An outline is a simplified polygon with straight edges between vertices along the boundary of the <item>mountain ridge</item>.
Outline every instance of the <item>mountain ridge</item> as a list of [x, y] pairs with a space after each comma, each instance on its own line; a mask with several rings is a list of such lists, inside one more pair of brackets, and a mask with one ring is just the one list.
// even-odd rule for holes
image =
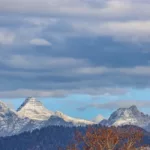
[[16, 111], [12, 109], [8, 108], [8, 107], [5, 103], [1, 102], [0, 103], [0, 137], [3, 136], [9, 136], [19, 134], [26, 131], [32, 131], [36, 129], [40, 129], [44, 127], [51, 126], [63, 126], [67, 127], [82, 126], [92, 125], [96, 124], [100, 124], [104, 126], [116, 126], [129, 125], [133, 125], [138, 126], [148, 131], [150, 131], [150, 116], [139, 111], [137, 107], [133, 105], [128, 108], [119, 108], [111, 114], [109, 118], [105, 120], [100, 114], [97, 118], [101, 120], [99, 123], [82, 119], [76, 118], [71, 117], [59, 111], [54, 112], [49, 110], [45, 108], [43, 104], [35, 98], [31, 97], [28, 97]]
[[79, 119], [68, 116], [59, 111], [53, 112], [45, 108], [41, 102], [36, 99], [32, 97], [28, 97], [17, 110], [17, 111], [11, 109], [7, 107], [5, 103], [1, 102], [0, 103], [0, 137], [9, 136], [19, 134], [26, 131], [32, 131], [36, 129], [41, 129], [41, 128], [53, 125], [60, 126], [67, 126], [71, 127], [76, 126], [85, 126], [91, 124], [91, 125], [95, 123], [83, 119]]
[[[73, 122], [74, 124], [74, 125], [79, 122], [80, 123], [90, 124], [93, 122], [85, 120], [84, 119], [74, 118], [64, 114], [65, 113], [63, 113], [59, 111], [53, 112], [44, 107], [42, 103], [35, 98], [33, 97], [28, 97], [19, 108], [17, 111], [18, 113], [19, 114], [25, 117], [28, 117], [29, 119], [36, 120], [43, 120], [41, 121], [48, 120], [51, 116], [55, 116], [63, 119], [67, 122]], [[43, 117], [41, 116], [45, 116], [45, 118]]]

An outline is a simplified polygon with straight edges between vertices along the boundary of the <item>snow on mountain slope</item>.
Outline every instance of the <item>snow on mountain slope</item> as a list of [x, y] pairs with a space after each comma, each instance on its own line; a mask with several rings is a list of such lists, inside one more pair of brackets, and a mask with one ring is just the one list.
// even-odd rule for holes
[[[65, 121], [68, 122], [72, 122], [73, 125], [82, 125], [93, 124], [93, 122], [88, 121], [81, 119], [73, 118], [66, 115], [61, 112], [58, 111], [54, 112], [51, 111], [47, 109], [43, 106], [41, 102], [32, 97], [30, 97], [26, 99], [24, 103], [20, 106], [18, 110], [17, 110], [19, 115], [23, 117], [28, 117], [29, 119], [42, 121], [46, 120], [45, 121], [49, 119], [49, 122], [52, 115], [54, 117], [61, 119], [60, 118]], [[59, 123], [62, 125], [63, 125], [63, 123]]]
[[32, 97], [28, 97], [30, 98], [27, 98], [23, 104], [19, 107], [17, 111], [19, 115], [23, 116], [24, 117], [28, 117], [29, 119], [36, 120], [48, 120], [50, 116], [54, 114], [52, 111], [50, 111], [43, 106], [41, 102]]
[[[120, 108], [116, 110], [116, 111], [112, 113], [108, 120], [104, 122], [109, 126], [114, 126], [129, 125], [134, 125], [144, 128], [145, 130], [147, 126], [147, 129], [150, 122], [150, 117], [149, 115], [145, 115], [145, 114], [139, 111], [135, 105], [132, 106], [128, 108]], [[100, 124], [102, 123], [101, 121]]]
[[61, 117], [54, 115], [55, 116], [51, 116], [47, 121], [45, 121], [42, 127], [50, 126], [52, 125], [59, 126], [63, 126], [70, 127], [77, 126], [72, 123], [73, 122], [66, 121]]
[[93, 122], [89, 121], [83, 119], [73, 118], [62, 113], [63, 112], [56, 111], [54, 115], [63, 119], [64, 121], [68, 122], [72, 122], [73, 124], [73, 125], [77, 126], [86, 125], [95, 124]]
[[0, 102], [0, 136], [9, 136], [15, 134], [20, 133], [21, 129], [22, 131], [23, 126], [25, 126], [30, 120], [27, 118], [23, 118], [19, 116], [18, 115], [15, 111], [9, 108], [2, 102]]
[[[3, 136], [9, 136], [21, 133], [27, 131], [32, 131], [35, 129], [40, 129], [40, 128], [52, 125], [61, 126], [70, 126], [68, 127], [77, 126], [84, 126], [86, 125], [97, 124], [93, 122], [81, 119], [74, 118], [66, 115], [61, 112], [58, 111], [54, 112], [50, 111], [43, 106], [41, 102], [32, 97], [28, 97], [25, 101], [19, 108], [17, 112], [9, 108], [2, 102], [0, 102], [0, 137]], [[100, 123], [100, 124], [108, 126], [112, 126], [131, 125], [135, 125], [143, 128], [147, 130], [148, 131], [150, 131], [150, 116], [144, 114], [138, 110], [136, 106], [132, 106], [128, 108], [120, 108], [111, 114], [111, 115], [108, 120], [104, 119], [100, 116], [99, 120], [103, 119]]]
[[[2, 137], [14, 135], [19, 134], [26, 131], [32, 131], [36, 129], [40, 129], [40, 128], [52, 125], [63, 126], [73, 126], [75, 125], [71, 122], [67, 122], [62, 118], [49, 111], [42, 106], [40, 105], [42, 104], [33, 98], [29, 98], [25, 100], [25, 101], [18, 110], [18, 112], [15, 111], [9, 108], [2, 102], [0, 102], [0, 137]], [[36, 103], [36, 108], [34, 107], [32, 107], [32, 102]], [[23, 114], [22, 113], [23, 110], [27, 110], [28, 113]], [[38, 119], [38, 116], [42, 118]], [[31, 113], [30, 115], [29, 113], [30, 111]], [[38, 109], [39, 107], [39, 111]], [[32, 110], [33, 109], [35, 110]], [[18, 113], [19, 112], [21, 113]]]

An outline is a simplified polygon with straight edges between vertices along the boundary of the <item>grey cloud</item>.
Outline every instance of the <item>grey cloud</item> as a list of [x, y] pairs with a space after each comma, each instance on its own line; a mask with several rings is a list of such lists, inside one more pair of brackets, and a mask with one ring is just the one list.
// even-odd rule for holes
[[137, 76], [135, 75], [139, 76], [137, 75], [141, 76], [139, 75], [143, 76], [141, 75], [146, 76], [150, 76], [150, 66], [135, 66], [137, 67], [127, 68], [115, 68], [99, 67], [90, 67], [78, 68], [76, 69], [76, 73], [88, 75], [92, 74], [95, 75], [95, 74], [99, 74], [99, 75], [108, 73], [109, 75], [109, 73], [112, 74], [121, 74], [121, 73], [123, 74]]
[[48, 91], [44, 90], [46, 91], [40, 90], [32, 90], [28, 89], [30, 90], [24, 89], [17, 89], [13, 91], [10, 91], [0, 92], [1, 96], [1, 98], [23, 98], [28, 96], [26, 95], [29, 95], [35, 97], [62, 97], [67, 95], [68, 94], [67, 92], [62, 90]]
[[[16, 34], [16, 42], [26, 44], [34, 38], [44, 38], [43, 36], [51, 37], [57, 39], [63, 39], [69, 36], [107, 36], [112, 37], [116, 40], [120, 40], [132, 42], [149, 42], [150, 32], [150, 23], [149, 18], [150, 10], [149, 12], [150, 3], [146, 1], [139, 1], [135, 2], [131, 0], [124, 1], [126, 0], [119, 1], [121, 0], [96, 1], [98, 0], [92, 1], [86, 0], [82, 1], [78, 0], [69, 0], [65, 1], [57, 0], [49, 2], [48, 0], [38, 1], [32, 0], [28, 1], [22, 0], [19, 1], [15, 0], [0, 0], [1, 8], [0, 10], [5, 12], [8, 14], [8, 12], [14, 12], [19, 11], [15, 14], [3, 15], [0, 16], [1, 21], [0, 25], [6, 27], [11, 28], [11, 24], [17, 27], [15, 30], [13, 26], [13, 30]], [[50, 16], [47, 15], [43, 17], [37, 13], [42, 13], [50, 14]], [[87, 16], [89, 19], [79, 19], [80, 16]], [[23, 12], [28, 14], [24, 15], [18, 12]], [[91, 20], [95, 16], [100, 18]], [[92, 7], [94, 3], [98, 7]], [[34, 14], [36, 16], [31, 17], [30, 14]], [[73, 18], [73, 16], [77, 16], [77, 18]], [[69, 14], [72, 17], [68, 17]]]
[[86, 89], [50, 89], [46, 90], [36, 89], [18, 89], [6, 91], [2, 91], [0, 92], [1, 98], [23, 98], [29, 95], [35, 97], [64, 97], [70, 94], [85, 94], [83, 93], [87, 94], [92, 95], [90, 94], [94, 95], [96, 94], [101, 95], [102, 93], [102, 95], [106, 93], [106, 92], [110, 94], [121, 94], [128, 92], [124, 89], [116, 89], [115, 93], [114, 92], [113, 93], [114, 89], [109, 89], [109, 92], [108, 89], [99, 88], [95, 90], [91, 88], [86, 88], [88, 89], [84, 88]]
[[30, 42], [30, 44], [39, 46], [43, 45], [41, 46], [51, 46], [52, 44], [48, 41], [44, 39], [38, 38], [34, 39], [33, 38]]
[[[19, 89], [43, 91], [64, 90], [64, 95], [74, 93], [78, 94], [101, 95], [108, 93], [112, 95], [120, 93], [124, 94], [127, 90], [109, 90], [117, 87], [122, 89], [133, 88], [143, 88], [150, 87], [149, 76], [150, 78], [149, 65], [149, 57], [150, 53], [148, 50], [146, 53], [140, 49], [136, 49], [139, 47], [133, 44], [117, 42], [109, 39], [110, 38], [76, 38], [78, 37], [66, 40], [65, 43], [58, 43], [50, 48], [44, 47], [32, 47], [27, 46], [24, 48], [20, 49], [20, 47], [13, 47], [9, 50], [1, 49], [0, 66], [1, 69], [0, 74], [0, 81], [1, 85], [0, 91], [5, 92], [13, 91]], [[8, 96], [4, 94], [6, 97]]]
[[[144, 18], [149, 18], [149, 4], [148, 2], [138, 1], [136, 3], [132, 1], [128, 1], [122, 0], [124, 1], [117, 0], [101, 1], [97, 2], [98, 1], [90, 2], [89, 1], [71, 0], [64, 1], [58, 0], [51, 0], [51, 4], [48, 0], [42, 0], [44, 1], [38, 0], [39, 1], [31, 0], [33, 1], [25, 0], [27, 1], [21, 0], [20, 1], [14, 0], [2, 0], [0, 1], [1, 5], [1, 12], [10, 12], [19, 13], [42, 14], [46, 14], [62, 16], [72, 16], [70, 17], [76, 16], [81, 17], [79, 16], [90, 17], [94, 17], [94, 16], [102, 18], [134, 18], [138, 19], [143, 17]], [[97, 7], [92, 7], [94, 6], [95, 2]]]
[[[16, 38], [15, 42], [18, 44], [27, 44], [32, 40], [38, 38], [49, 40], [46, 38], [51, 38], [55, 40], [63, 40], [69, 37], [82, 37], [84, 38], [85, 36], [90, 37], [111, 37], [115, 40], [122, 41], [135, 42], [133, 43], [137, 44], [145, 42], [149, 42], [150, 33], [149, 31], [149, 27], [150, 21], [141, 19], [137, 20], [122, 20], [122, 21], [115, 19], [112, 21], [109, 19], [108, 21], [99, 19], [101, 20], [94, 19], [96, 20], [91, 21], [91, 19], [86, 20], [62, 18], [57, 16], [55, 17], [29, 17], [22, 15], [22, 17], [18, 17], [14, 16], [17, 22], [16, 27], [17, 28], [13, 27], [13, 32], [15, 32]], [[8, 24], [8, 19], [4, 19], [4, 16], [1, 16], [2, 21], [4, 22], [3, 26], [5, 27], [1, 29], [7, 28], [6, 27], [11, 29], [11, 25], [9, 26], [5, 25], [5, 23]], [[12, 21], [12, 26], [16, 26], [15, 25], [11, 19], [13, 16], [9, 15], [5, 17], [10, 19], [9, 23], [10, 25]]]
[[[31, 17], [19, 14], [7, 15], [4, 17], [0, 16], [0, 73], [0, 92], [1, 97], [25, 97], [28, 95], [47, 96], [65, 96], [72, 93], [81, 94], [87, 94], [94, 96], [106, 94], [117, 95], [118, 93], [122, 94], [126, 93], [128, 88], [143, 88], [150, 87], [150, 70], [149, 31], [149, 9], [150, 5], [139, 1], [138, 3], [127, 2], [119, 2], [119, 1], [99, 3], [97, 7], [91, 2], [82, 2], [86, 4], [79, 7], [81, 1], [66, 1], [67, 5], [61, 4], [64, 2], [58, 0], [52, 2], [56, 7], [52, 9], [48, 8], [52, 6], [44, 6], [48, 9], [41, 8], [40, 0], [35, 4], [30, 1], [31, 6], [27, 8], [29, 1], [26, 1], [26, 5], [22, 9], [19, 4], [23, 5], [24, 1], [15, 1], [1, 0], [0, 3], [1, 11], [9, 12], [22, 11], [25, 13], [30, 13]], [[51, 46], [35, 45], [29, 45], [30, 41], [37, 39], [43, 39], [53, 44]], [[50, 15], [44, 16], [37, 14], [37, 9], [39, 13], [40, 8], [42, 12], [49, 13]], [[58, 6], [62, 6], [61, 10], [56, 12]], [[34, 14], [31, 10], [34, 4], [34, 10], [33, 8]], [[44, 0], [43, 5], [48, 1]], [[81, 18], [87, 15], [86, 19]], [[145, 13], [141, 11], [145, 9]], [[7, 45], [11, 42], [11, 46]], [[9, 3], [7, 7], [4, 6]]]
[[68, 66], [68, 67], [79, 66], [86, 64], [86, 62], [85, 61], [81, 59], [77, 59], [66, 57], [50, 57], [52, 56], [46, 57], [41, 57], [39, 56], [35, 57], [31, 56], [15, 55], [11, 55], [7, 57], [0, 57], [0, 62], [10, 67], [15, 68], [33, 69], [44, 69], [53, 68], [64, 67], [64, 68]]
[[[84, 75], [84, 76], [73, 74], [70, 73], [68, 69], [66, 72], [58, 72], [54, 70], [52, 71], [56, 73], [52, 73], [51, 75], [51, 71], [46, 73], [41, 70], [42, 71], [34, 72], [27, 72], [17, 73], [5, 72], [1, 73], [1, 77], [0, 81], [2, 85], [1, 90], [6, 90], [11, 89], [11, 90], [20, 88], [31, 89], [45, 89], [49, 90], [56, 89], [72, 89], [72, 90], [76, 89], [80, 89], [81, 90], [77, 92], [83, 94], [98, 95], [100, 95], [104, 93], [108, 93], [115, 94], [115, 90], [111, 92], [110, 90], [109, 92], [109, 88], [119, 87], [124, 88], [131, 88], [129, 87], [136, 88], [144, 88], [149, 87], [150, 84], [148, 78], [150, 77], [134, 76], [127, 76], [122, 74], [118, 75], [107, 74], [95, 76], [96, 75], [88, 76]], [[103, 91], [101, 88], [101, 92], [97, 89], [100, 88], [100, 87], [105, 89]], [[83, 89], [88, 89], [89, 86], [90, 88], [91, 89], [83, 91], [85, 90]], [[125, 92], [120, 90], [120, 94]], [[116, 93], [117, 95], [117, 90]]]

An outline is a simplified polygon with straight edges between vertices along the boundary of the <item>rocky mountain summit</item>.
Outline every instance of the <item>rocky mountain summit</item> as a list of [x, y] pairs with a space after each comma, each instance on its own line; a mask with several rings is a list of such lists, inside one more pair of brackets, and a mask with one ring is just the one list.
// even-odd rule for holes
[[26, 99], [23, 104], [19, 107], [17, 111], [19, 115], [24, 116], [22, 117], [26, 117], [32, 120], [48, 120], [50, 116], [54, 115], [55, 114], [51, 111], [45, 108], [41, 102], [32, 97], [30, 97]]
[[150, 127], [149, 129], [150, 123], [150, 116], [139, 111], [137, 107], [134, 105], [130, 106], [132, 107], [126, 108], [120, 108], [116, 110], [116, 111], [112, 113], [108, 120], [105, 120], [107, 119], [101, 121], [100, 124], [108, 126], [114, 126], [131, 125], [135, 125], [143, 128], [149, 131], [150, 131]]

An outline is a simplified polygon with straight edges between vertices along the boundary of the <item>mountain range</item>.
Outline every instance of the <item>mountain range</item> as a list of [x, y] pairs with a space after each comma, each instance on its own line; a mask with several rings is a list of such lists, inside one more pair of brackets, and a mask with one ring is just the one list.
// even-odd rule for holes
[[32, 97], [28, 97], [24, 102], [17, 110], [17, 111], [10, 109], [7, 105], [2, 102], [0, 102], [0, 136], [2, 137], [14, 135], [19, 134], [26, 131], [33, 131], [33, 130], [42, 128], [48, 126], [52, 125], [63, 126], [71, 127], [74, 126], [83, 126], [90, 125], [94, 124], [94, 122], [81, 119], [73, 118], [66, 115], [59, 111], [53, 112], [47, 109], [43, 106], [41, 102]]
[[31, 97], [28, 97], [23, 103], [17, 110], [17, 111], [10, 109], [7, 105], [2, 102], [0, 102], [0, 137], [10, 136], [15, 135], [22, 133], [26, 131], [31, 131], [31, 132], [36, 129], [41, 129], [41, 128], [54, 125], [55, 126], [63, 126], [68, 127], [81, 126], [92, 125], [97, 124], [97, 118], [101, 120], [98, 124], [108, 126], [114, 126], [131, 125], [135, 125], [147, 130], [148, 131], [150, 131], [150, 116], [143, 113], [139, 111], [135, 105], [132, 106], [128, 108], [120, 108], [113, 112], [108, 119], [104, 119], [100, 114], [94, 121], [89, 121], [68, 116], [59, 111], [53, 112], [45, 108], [42, 103], [35, 98]]

